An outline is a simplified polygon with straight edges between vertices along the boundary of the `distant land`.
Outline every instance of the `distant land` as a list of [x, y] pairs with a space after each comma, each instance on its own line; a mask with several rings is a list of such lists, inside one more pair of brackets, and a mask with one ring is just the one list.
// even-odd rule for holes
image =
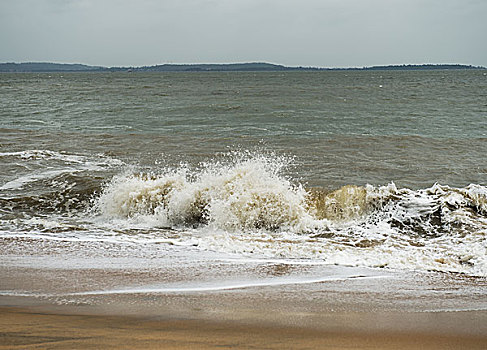
[[457, 64], [432, 64], [410, 65], [396, 65], [374, 66], [359, 68], [330, 68], [308, 67], [290, 67], [281, 65], [266, 63], [242, 63], [220, 64], [166, 64], [149, 66], [133, 67], [113, 67], [93, 66], [81, 64], [67, 64], [43, 62], [30, 62], [26, 63], [0, 63], [0, 72], [209, 72], [216, 71], [220, 72], [245, 71], [319, 71], [368, 70], [455, 70], [478, 69], [485, 69], [487, 67]]

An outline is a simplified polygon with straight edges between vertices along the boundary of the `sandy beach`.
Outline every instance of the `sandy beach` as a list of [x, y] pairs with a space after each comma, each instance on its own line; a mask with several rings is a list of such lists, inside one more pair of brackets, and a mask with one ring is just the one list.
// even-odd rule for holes
[[[449, 334], [430, 332], [406, 332], [351, 331], [345, 327], [340, 331], [330, 331], [308, 328], [275, 326], [258, 324], [245, 324], [229, 322], [213, 322], [198, 320], [160, 320], [147, 318], [133, 317], [86, 315], [42, 311], [38, 308], [24, 308], [2, 307], [0, 311], [1, 318], [0, 349], [62, 349], [73, 348], [93, 349], [106, 348], [129, 349], [212, 349], [220, 348], [253, 349], [485, 349], [487, 342], [487, 336], [468, 336], [464, 334]], [[406, 317], [410, 323], [418, 320], [417, 315], [396, 315], [392, 318]], [[463, 321], [474, 315], [466, 314], [453, 322]], [[441, 319], [450, 316], [442, 314], [435, 316]], [[481, 318], [485, 321], [485, 313]], [[374, 314], [366, 317], [374, 318]]]

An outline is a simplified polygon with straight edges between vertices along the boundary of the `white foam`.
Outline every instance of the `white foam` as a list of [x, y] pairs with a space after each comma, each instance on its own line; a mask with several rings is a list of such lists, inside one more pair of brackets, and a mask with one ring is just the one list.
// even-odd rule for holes
[[121, 165], [124, 163], [122, 161], [102, 155], [89, 156], [72, 154], [64, 153], [48, 150], [23, 150], [25, 151], [5, 152], [0, 152], [0, 157], [15, 157], [20, 158], [24, 160], [39, 159], [44, 159], [59, 160], [68, 163], [79, 164], [94, 163], [98, 164], [117, 165]]
[[249, 160], [240, 160], [231, 165], [212, 164], [197, 174], [191, 173], [185, 167], [158, 175], [133, 175], [117, 177], [105, 190], [96, 203], [96, 207], [101, 214], [107, 218], [127, 218], [134, 222], [143, 221], [162, 226], [190, 225], [205, 222], [212, 227], [233, 231], [244, 229], [262, 228], [266, 229], [285, 228], [291, 231], [315, 221], [306, 209], [306, 191], [300, 186], [296, 186], [278, 174], [282, 164], [278, 162], [271, 162], [265, 158], [257, 158]]

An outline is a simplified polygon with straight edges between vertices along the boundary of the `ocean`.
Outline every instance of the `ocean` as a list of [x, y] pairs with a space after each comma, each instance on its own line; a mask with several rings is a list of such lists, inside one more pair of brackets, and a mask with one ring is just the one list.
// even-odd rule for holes
[[[105, 266], [119, 262], [143, 269], [149, 264], [186, 265], [208, 256], [224, 257], [251, 268], [258, 261], [364, 268], [373, 271], [457, 273], [474, 278], [487, 277], [487, 74], [485, 70], [416, 71], [221, 72], [161, 73], [44, 73], [0, 74], [0, 259], [3, 265], [65, 267], [67, 257], [47, 261], [44, 257], [55, 256], [61, 245], [64, 254], [78, 257], [69, 263], [81, 267], [106, 253]], [[317, 282], [316, 275], [298, 283]], [[155, 288], [165, 292], [174, 290], [167, 286]], [[228, 284], [207, 287], [214, 291]], [[3, 286], [2, 296], [11, 293]], [[243, 286], [261, 285], [254, 281]]]

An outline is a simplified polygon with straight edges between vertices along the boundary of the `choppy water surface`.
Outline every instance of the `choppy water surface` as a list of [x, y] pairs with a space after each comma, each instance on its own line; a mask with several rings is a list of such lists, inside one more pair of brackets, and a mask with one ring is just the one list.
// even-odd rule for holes
[[487, 74], [479, 71], [227, 73], [204, 73], [0, 74], [0, 234], [3, 239], [15, 238], [102, 242], [139, 245], [160, 244], [233, 254], [244, 258], [302, 259], [332, 264], [466, 273], [475, 276], [487, 276]]

